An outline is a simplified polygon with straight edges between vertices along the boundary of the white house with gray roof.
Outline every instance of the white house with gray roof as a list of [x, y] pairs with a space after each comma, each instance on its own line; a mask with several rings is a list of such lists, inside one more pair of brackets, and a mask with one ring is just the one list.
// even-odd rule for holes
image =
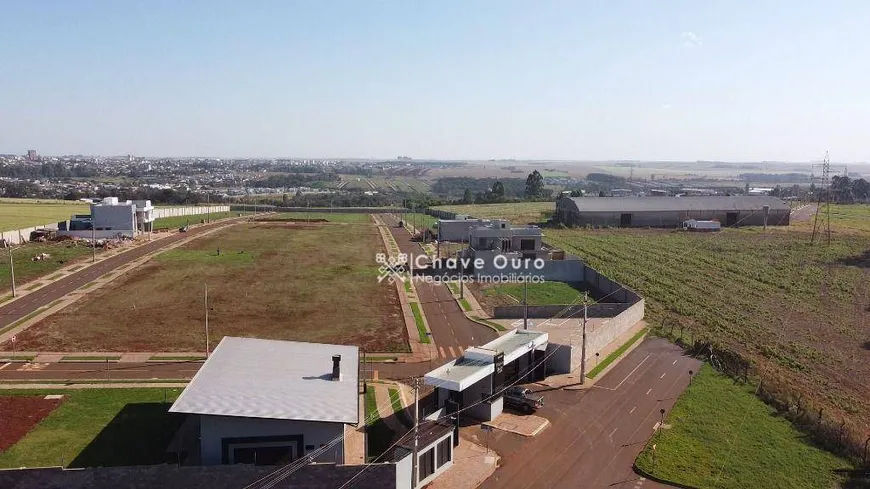
[[344, 463], [344, 432], [359, 423], [358, 383], [358, 347], [350, 346], [244, 338], [224, 337], [170, 409], [170, 412], [194, 415], [199, 421], [200, 460], [203, 465], [243, 463], [265, 465], [285, 464], [334, 443], [331, 448], [318, 454], [314, 461]]

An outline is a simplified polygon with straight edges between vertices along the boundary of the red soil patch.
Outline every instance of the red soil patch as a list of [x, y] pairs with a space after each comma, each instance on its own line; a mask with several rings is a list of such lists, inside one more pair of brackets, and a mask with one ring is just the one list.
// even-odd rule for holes
[[3, 421], [0, 425], [0, 452], [4, 451], [16, 443], [61, 403], [62, 399], [47, 400], [42, 396], [12, 396], [8, 397], [0, 397], [0, 417]]

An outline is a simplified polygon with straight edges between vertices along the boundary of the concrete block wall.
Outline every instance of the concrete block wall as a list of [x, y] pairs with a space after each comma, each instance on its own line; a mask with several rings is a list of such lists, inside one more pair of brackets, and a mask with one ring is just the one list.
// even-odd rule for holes
[[[583, 305], [544, 305], [542, 306], [528, 306], [528, 317], [542, 319], [557, 317], [564, 318], [583, 318]], [[589, 318], [610, 318], [621, 314], [631, 307], [633, 304], [623, 303], [596, 303], [588, 306], [587, 314]], [[493, 317], [497, 319], [510, 319], [523, 317], [524, 306], [520, 305], [513, 305], [509, 306], [494, 306]]]
[[153, 215], [155, 219], [180, 216], [197, 215], [221, 212], [230, 212], [230, 205], [214, 205], [212, 206], [197, 206], [175, 207], [167, 207], [155, 208], [153, 211]]
[[3, 232], [0, 233], [0, 237], [6, 244], [13, 245], [23, 244], [30, 241], [30, 234], [37, 229], [44, 229], [57, 230], [58, 228], [57, 222], [53, 222], [44, 225]]

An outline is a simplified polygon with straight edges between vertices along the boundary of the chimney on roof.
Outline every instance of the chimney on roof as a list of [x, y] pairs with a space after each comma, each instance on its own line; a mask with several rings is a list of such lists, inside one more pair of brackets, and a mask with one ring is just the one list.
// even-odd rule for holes
[[331, 380], [335, 381], [339, 381], [341, 377], [340, 370], [341, 355], [336, 354], [332, 356], [333, 366]]

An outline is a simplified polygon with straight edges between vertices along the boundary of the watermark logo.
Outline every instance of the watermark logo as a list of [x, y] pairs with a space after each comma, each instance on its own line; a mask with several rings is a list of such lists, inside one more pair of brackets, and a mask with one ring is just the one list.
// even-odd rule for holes
[[403, 253], [393, 256], [388, 256], [383, 253], [378, 253], [375, 257], [377, 263], [379, 264], [378, 275], [377, 279], [379, 283], [385, 280], [389, 283], [393, 284], [397, 280], [404, 283], [406, 279], [405, 274], [405, 265], [408, 261], [408, 255]]
[[[507, 283], [521, 283], [525, 282], [538, 283], [546, 281], [544, 272], [545, 260], [538, 258], [521, 258], [499, 254], [484, 258], [437, 258], [433, 260], [425, 254], [409, 255], [405, 253], [389, 256], [383, 253], [379, 253], [374, 257], [379, 265], [378, 282], [386, 281], [390, 283], [413, 281], [420, 281], [436, 284], [461, 281], [467, 283], [474, 282]], [[410, 265], [415, 269], [426, 272], [412, 275], [408, 274]]]

